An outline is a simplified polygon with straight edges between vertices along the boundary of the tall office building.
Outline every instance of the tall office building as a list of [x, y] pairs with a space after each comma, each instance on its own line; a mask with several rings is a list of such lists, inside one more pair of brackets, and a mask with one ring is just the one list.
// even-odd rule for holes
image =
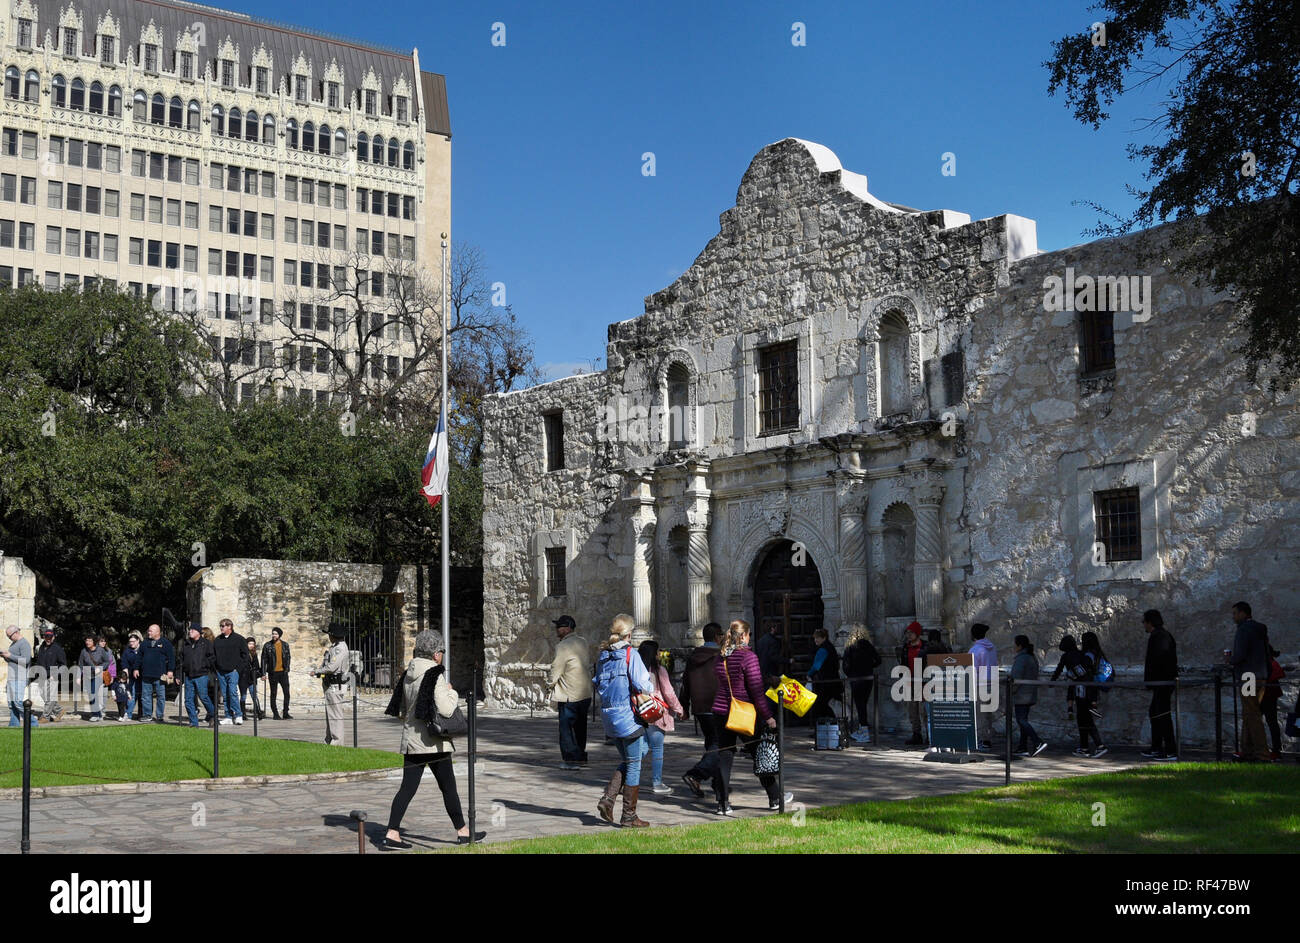
[[[380, 383], [404, 370], [419, 342], [413, 331], [382, 313], [413, 290], [422, 273], [436, 289], [441, 263], [440, 234], [450, 231], [450, 125], [444, 77], [420, 69], [418, 50], [402, 52], [179, 0], [16, 0], [2, 23], [5, 77], [0, 155], [0, 281], [56, 287], [108, 281], [150, 296], [165, 310], [189, 312], [209, 338], [228, 387], [242, 399], [273, 386], [313, 401], [328, 401], [344, 366]], [[358, 332], [357, 308], [368, 314]]]

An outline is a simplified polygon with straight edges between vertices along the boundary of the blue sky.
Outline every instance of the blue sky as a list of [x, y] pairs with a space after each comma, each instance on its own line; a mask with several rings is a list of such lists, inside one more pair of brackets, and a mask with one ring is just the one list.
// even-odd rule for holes
[[[1097, 18], [1085, 2], [831, 3], [809, 2], [538, 2], [446, 5], [395, 0], [376, 8], [392, 16], [358, 18], [356, 4], [325, 0], [307, 7], [275, 0], [251, 13], [420, 51], [422, 67], [447, 75], [453, 136], [453, 238], [482, 248], [491, 280], [505, 283], [509, 304], [535, 338], [537, 360], [551, 377], [604, 356], [607, 324], [641, 314], [644, 297], [674, 281], [715, 233], [752, 156], [766, 144], [792, 135], [825, 144], [882, 199], [923, 209], [948, 208], [979, 218], [1010, 212], [1036, 219], [1040, 249], [1055, 249], [1084, 241], [1098, 214], [1075, 201], [1090, 200], [1124, 213], [1133, 205], [1123, 185], [1141, 183], [1141, 166], [1127, 159], [1126, 144], [1147, 141], [1138, 119], [1155, 111], [1151, 99], [1114, 108], [1112, 122], [1097, 132], [1076, 123], [1061, 98], [1048, 98], [1045, 61], [1053, 39], [1086, 28]], [[956, 154], [956, 176], [941, 175], [943, 152]], [[643, 152], [655, 153], [656, 176], [641, 174]], [[795, 21], [805, 24], [806, 46], [791, 44]], [[493, 23], [505, 25], [505, 46], [492, 45]]]

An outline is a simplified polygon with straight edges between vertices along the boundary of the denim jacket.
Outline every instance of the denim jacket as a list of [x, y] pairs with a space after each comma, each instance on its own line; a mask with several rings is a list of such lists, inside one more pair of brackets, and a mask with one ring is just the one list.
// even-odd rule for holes
[[640, 734], [644, 730], [632, 711], [630, 700], [631, 688], [643, 693], [653, 693], [653, 682], [638, 653], [632, 652], [627, 642], [606, 650], [602, 650], [599, 655], [595, 680], [601, 698], [601, 710], [605, 733], [608, 738], [629, 738]]

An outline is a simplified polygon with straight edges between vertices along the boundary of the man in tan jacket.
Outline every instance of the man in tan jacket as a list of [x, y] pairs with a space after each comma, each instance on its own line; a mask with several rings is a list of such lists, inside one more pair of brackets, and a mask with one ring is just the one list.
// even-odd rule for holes
[[576, 633], [576, 623], [570, 615], [563, 615], [553, 621], [559, 641], [550, 673], [551, 702], [557, 705], [559, 716], [559, 739], [562, 758], [561, 768], [571, 770], [585, 768], [588, 760], [586, 749], [587, 729], [587, 716], [591, 706], [592, 694], [592, 665], [589, 643]]

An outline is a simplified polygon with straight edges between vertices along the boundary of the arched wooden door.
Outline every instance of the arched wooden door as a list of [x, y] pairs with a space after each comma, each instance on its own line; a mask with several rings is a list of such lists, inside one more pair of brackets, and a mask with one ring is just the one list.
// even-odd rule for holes
[[[794, 542], [783, 540], [768, 548], [759, 566], [754, 581], [755, 642], [775, 623], [779, 628], [792, 669], [797, 674], [805, 673], [811, 665], [815, 645], [811, 634], [823, 625], [822, 584], [817, 566], [805, 548], [796, 556]], [[788, 631], [785, 625], [788, 611]]]

